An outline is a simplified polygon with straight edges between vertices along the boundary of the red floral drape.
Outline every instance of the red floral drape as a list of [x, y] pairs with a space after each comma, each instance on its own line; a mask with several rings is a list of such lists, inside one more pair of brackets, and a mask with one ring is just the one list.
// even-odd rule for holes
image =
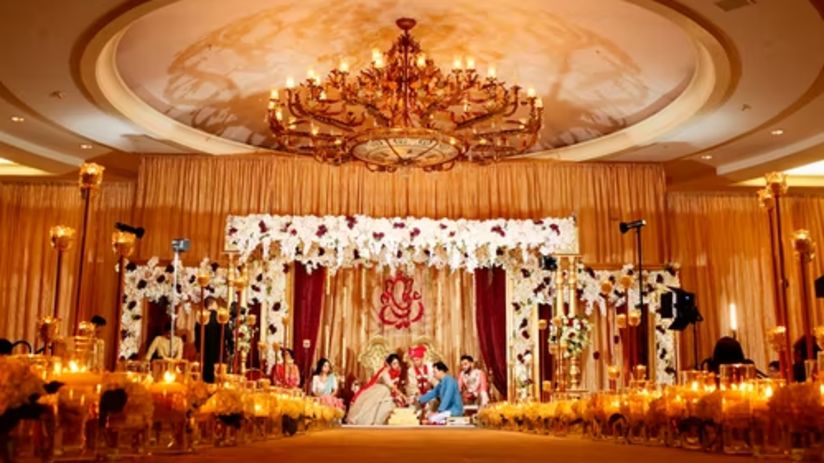
[[505, 397], [507, 396], [507, 366], [506, 351], [507, 347], [506, 324], [506, 272], [502, 268], [496, 267], [489, 269], [479, 269], [475, 270], [476, 306], [476, 322], [478, 338], [481, 353], [486, 367], [491, 374], [491, 382], [498, 391]]
[[[325, 268], [316, 268], [310, 273], [303, 264], [296, 262], [294, 279], [293, 324], [293, 349], [295, 353], [295, 361], [301, 373], [302, 381], [306, 382], [311, 379], [312, 363], [315, 353], [323, 305], [325, 277]], [[308, 347], [304, 347], [304, 342], [308, 342]]]

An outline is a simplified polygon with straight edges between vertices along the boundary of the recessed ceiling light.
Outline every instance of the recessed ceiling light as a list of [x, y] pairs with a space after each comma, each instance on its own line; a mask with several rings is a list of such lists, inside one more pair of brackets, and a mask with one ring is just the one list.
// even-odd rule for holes
[[80, 143], [80, 148], [84, 150], [89, 150], [93, 149], [93, 144], [83, 143], [81, 145]]
[[20, 123], [25, 121], [25, 118], [21, 116], [13, 115], [15, 116], [11, 116], [10, 119], [11, 121], [16, 123]]
[[772, 136], [779, 136], [785, 133], [783, 129], [775, 129], [770, 132]]
[[699, 157], [703, 160], [710, 160], [714, 157], [712, 155], [706, 154]]

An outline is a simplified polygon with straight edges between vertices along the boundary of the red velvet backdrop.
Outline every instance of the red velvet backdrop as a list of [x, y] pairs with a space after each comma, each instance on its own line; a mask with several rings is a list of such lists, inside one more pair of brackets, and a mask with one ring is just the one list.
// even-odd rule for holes
[[[323, 304], [325, 277], [325, 268], [316, 268], [310, 273], [303, 264], [295, 262], [293, 314], [293, 347], [296, 364], [300, 370], [302, 380], [304, 384], [311, 379], [312, 360], [314, 356], [321, 318]], [[308, 341], [309, 347], [304, 349], [304, 340]]]
[[476, 294], [476, 320], [478, 339], [481, 353], [487, 368], [491, 373], [491, 382], [503, 397], [507, 397], [507, 364], [506, 351], [508, 343], [506, 333], [506, 272], [501, 268], [496, 267], [491, 269], [479, 269], [475, 270]]

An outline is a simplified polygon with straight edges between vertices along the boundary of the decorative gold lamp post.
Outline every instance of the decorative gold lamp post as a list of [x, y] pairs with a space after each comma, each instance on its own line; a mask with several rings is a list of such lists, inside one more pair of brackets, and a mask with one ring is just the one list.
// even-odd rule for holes
[[799, 260], [800, 278], [800, 292], [802, 324], [806, 347], [806, 355], [805, 366], [808, 370], [806, 379], [810, 380], [810, 366], [815, 364], [814, 351], [813, 345], [815, 341], [813, 336], [812, 319], [812, 304], [810, 294], [810, 272], [809, 268], [812, 261], [815, 257], [815, 244], [812, 239], [808, 230], [800, 229], [793, 232], [792, 239], [793, 248]]
[[50, 229], [50, 241], [51, 245], [57, 252], [56, 274], [54, 296], [54, 301], [52, 318], [57, 319], [60, 317], [59, 310], [62, 270], [63, 255], [72, 245], [75, 239], [76, 233], [75, 229], [61, 224]]
[[[788, 284], [786, 276], [785, 261], [783, 245], [783, 233], [780, 206], [780, 198], [787, 193], [788, 187], [785, 174], [780, 172], [773, 172], [765, 175], [766, 187], [758, 192], [759, 205], [766, 211], [768, 215], [773, 276], [774, 298], [776, 324], [786, 329], [789, 325], [787, 288]], [[779, 351], [782, 374], [787, 381], [791, 378], [791, 361], [788, 357], [791, 353], [791, 336], [787, 335], [785, 339], [786, 346]]]
[[[248, 314], [244, 321], [247, 326], [252, 330], [253, 330], [257, 323], [257, 316], [254, 314]], [[253, 368], [254, 364], [254, 352], [256, 350], [252, 348], [251, 343], [251, 338], [250, 343], [248, 355], [248, 368]]]
[[211, 276], [206, 270], [201, 270], [197, 275], [196, 279], [197, 283], [200, 288], [200, 295], [201, 307], [198, 313], [198, 322], [200, 326], [200, 368], [201, 378], [203, 376], [205, 365], [205, 328], [211, 318], [211, 314], [206, 306], [205, 297], [205, 289], [211, 281]]
[[229, 322], [230, 318], [230, 313], [228, 308], [224, 307], [217, 308], [216, 319], [221, 328], [220, 335], [220, 343], [219, 360], [219, 364], [224, 365], [225, 340], [225, 325]]
[[547, 333], [548, 323], [547, 319], [541, 319], [538, 321], [539, 337], [539, 346], [547, 345], [547, 350], [546, 354], [543, 352], [543, 348], [541, 348], [538, 356], [539, 368], [539, 378], [538, 382], [541, 386], [539, 397], [539, 401], [544, 402], [544, 393], [549, 392], [548, 388], [544, 383], [544, 365], [543, 356], [545, 355], [549, 353], [549, 341]]
[[116, 306], [116, 323], [117, 329], [115, 333], [119, 333], [115, 337], [115, 354], [111, 358], [116, 360], [119, 347], [121, 324], [122, 326], [121, 314], [121, 310], [123, 302], [124, 282], [125, 268], [127, 260], [134, 252], [137, 236], [132, 233], [117, 230], [112, 233], [112, 243], [113, 251], [116, 255], [118, 259], [118, 270], [115, 302]]
[[79, 260], [78, 273], [77, 272], [74, 306], [74, 319], [75, 323], [79, 322], [81, 318], [81, 301], [83, 277], [84, 266], [86, 257], [86, 248], [88, 224], [89, 219], [91, 198], [94, 193], [99, 190], [103, 177], [104, 167], [94, 163], [84, 163], [80, 169], [78, 182], [83, 203], [83, 213], [81, 225]]
[[233, 371], [237, 371], [241, 365], [241, 360], [239, 354], [239, 348], [240, 326], [243, 321], [241, 312], [245, 307], [246, 303], [245, 296], [245, 290], [248, 280], [248, 274], [245, 267], [243, 271], [236, 275], [231, 285], [231, 290], [238, 293], [237, 311], [235, 316], [234, 333], [234, 344], [233, 367]]

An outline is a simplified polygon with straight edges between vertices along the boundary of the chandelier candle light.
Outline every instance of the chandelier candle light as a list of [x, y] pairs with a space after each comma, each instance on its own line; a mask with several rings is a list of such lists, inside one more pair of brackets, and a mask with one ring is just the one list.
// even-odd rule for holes
[[533, 89], [524, 90], [517, 85], [509, 86], [497, 79], [494, 67], [489, 67], [484, 78], [477, 72], [475, 60], [471, 57], [455, 59], [451, 71], [443, 71], [426, 55], [410, 33], [417, 21], [402, 17], [395, 22], [402, 32], [386, 53], [373, 49], [371, 65], [357, 73], [351, 72], [345, 59], [322, 80], [314, 70], [309, 70], [305, 81], [297, 84], [293, 78], [287, 78], [285, 89], [271, 91], [266, 119], [275, 138], [277, 148], [292, 153], [311, 156], [320, 161], [338, 165], [355, 160], [362, 161], [370, 170], [389, 172], [405, 167], [421, 168], [426, 171], [448, 170], [460, 161], [483, 164], [522, 154], [535, 145], [542, 122], [543, 102]]

